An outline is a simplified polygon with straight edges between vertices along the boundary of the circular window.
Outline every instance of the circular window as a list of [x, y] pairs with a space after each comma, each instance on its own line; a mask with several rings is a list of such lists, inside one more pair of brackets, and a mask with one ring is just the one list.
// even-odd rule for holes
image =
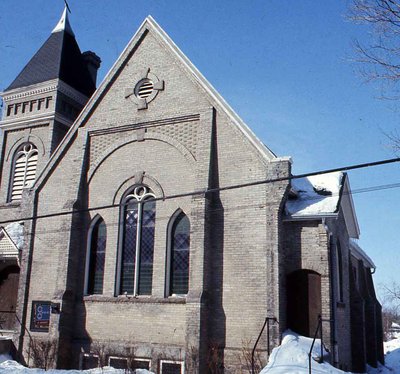
[[146, 78], [138, 82], [136, 86], [135, 87], [135, 96], [140, 99], [145, 99], [149, 97], [153, 92], [154, 88], [154, 84], [153, 83], [150, 79]]

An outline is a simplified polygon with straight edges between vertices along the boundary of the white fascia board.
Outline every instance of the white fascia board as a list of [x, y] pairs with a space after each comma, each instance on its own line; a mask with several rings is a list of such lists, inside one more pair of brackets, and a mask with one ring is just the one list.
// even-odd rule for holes
[[322, 214], [314, 215], [288, 215], [283, 217], [283, 221], [301, 221], [318, 220], [322, 220], [328, 218], [332, 218], [336, 219], [338, 217], [338, 213], [320, 213]]
[[59, 83], [59, 78], [47, 81], [38, 83], [28, 86], [20, 87], [10, 90], [4, 92], [0, 92], [0, 94], [5, 102], [17, 99], [26, 98], [33, 96], [38, 95], [49, 92], [55, 91]]
[[366, 267], [376, 269], [376, 266], [372, 260], [365, 252], [354, 240], [350, 240], [349, 242], [351, 253], [356, 259], [361, 260], [362, 260], [364, 264]]
[[346, 226], [350, 237], [355, 239], [359, 239], [360, 231], [358, 223], [351, 191], [348, 175], [346, 175], [341, 198], [340, 203], [340, 209], [342, 210], [344, 217]]

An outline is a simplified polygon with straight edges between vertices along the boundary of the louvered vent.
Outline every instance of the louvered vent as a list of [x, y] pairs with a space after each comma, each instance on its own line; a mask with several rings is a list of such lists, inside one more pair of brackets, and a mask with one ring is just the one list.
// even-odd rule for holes
[[151, 95], [153, 91], [154, 87], [153, 82], [149, 79], [144, 79], [138, 83], [135, 89], [135, 93], [137, 97], [141, 99], [145, 99]]
[[10, 200], [15, 201], [21, 200], [23, 188], [31, 187], [35, 181], [37, 165], [38, 157], [38, 152], [35, 146], [31, 143], [27, 143], [18, 151], [16, 157], [15, 161], [12, 188]]

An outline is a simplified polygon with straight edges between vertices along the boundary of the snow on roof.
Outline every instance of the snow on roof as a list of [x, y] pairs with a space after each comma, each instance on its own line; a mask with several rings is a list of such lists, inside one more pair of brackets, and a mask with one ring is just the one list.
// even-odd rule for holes
[[18, 249], [20, 250], [23, 248], [24, 242], [24, 228], [23, 224], [16, 222], [15, 222], [8, 225], [4, 228], [10, 238]]
[[293, 217], [297, 217], [332, 214], [337, 212], [340, 198], [340, 193], [343, 185], [344, 175], [342, 172], [332, 172], [334, 173], [316, 175], [298, 179], [293, 179], [291, 183], [292, 189], [291, 194], [286, 203], [286, 213]]

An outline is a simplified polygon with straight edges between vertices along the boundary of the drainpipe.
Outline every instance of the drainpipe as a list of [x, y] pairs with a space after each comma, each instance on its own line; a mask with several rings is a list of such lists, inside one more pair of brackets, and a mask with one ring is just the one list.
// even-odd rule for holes
[[328, 235], [329, 246], [328, 251], [329, 270], [330, 300], [330, 304], [331, 314], [330, 318], [331, 332], [331, 345], [332, 357], [331, 361], [335, 367], [337, 365], [336, 352], [336, 328], [335, 330], [336, 312], [334, 298], [334, 292], [332, 279], [333, 273], [333, 262], [332, 255], [333, 257], [332, 249], [333, 245], [332, 240], [332, 234], [327, 226], [325, 218], [323, 218], [322, 221], [323, 226], [326, 231]]

